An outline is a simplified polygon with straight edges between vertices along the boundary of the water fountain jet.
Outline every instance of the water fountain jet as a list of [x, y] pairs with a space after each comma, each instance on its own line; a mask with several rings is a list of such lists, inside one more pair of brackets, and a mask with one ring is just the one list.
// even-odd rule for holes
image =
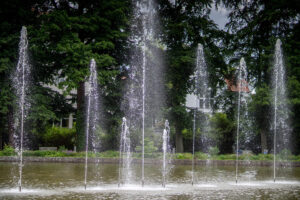
[[88, 81], [87, 95], [86, 114], [86, 124], [85, 131], [86, 137], [85, 158], [84, 180], [84, 187], [86, 191], [87, 185], [88, 161], [89, 140], [91, 139], [91, 145], [94, 151], [96, 148], [96, 142], [95, 136], [94, 136], [98, 120], [98, 100], [99, 96], [98, 93], [97, 72], [96, 67], [96, 63], [94, 59], [91, 59], [90, 64], [90, 73]]
[[17, 117], [15, 121], [14, 128], [15, 131], [19, 128], [20, 132], [19, 135], [14, 131], [14, 138], [18, 140], [17, 144], [15, 143], [17, 150], [18, 148], [19, 162], [19, 174], [18, 189], [20, 193], [22, 190], [22, 181], [23, 163], [23, 159], [24, 133], [25, 135], [24, 126], [27, 115], [27, 113], [29, 106], [28, 97], [29, 83], [29, 79], [31, 71], [29, 63], [28, 50], [28, 46], [27, 31], [26, 27], [22, 26], [21, 33], [19, 45], [19, 57], [15, 73], [14, 72], [13, 83], [14, 87], [17, 98]]
[[237, 121], [236, 140], [236, 172], [235, 181], [237, 185], [238, 179], [238, 173], [239, 163], [238, 165], [239, 159], [239, 150], [240, 146], [239, 141], [240, 129], [240, 125], [241, 107], [241, 103], [245, 103], [246, 102], [244, 94], [242, 94], [247, 86], [245, 80], [247, 80], [247, 76], [246, 65], [244, 58], [241, 58], [239, 66], [238, 76], [236, 81], [238, 93], [238, 100], [237, 117]]
[[169, 155], [171, 150], [170, 147], [170, 129], [168, 120], [166, 120], [165, 123], [165, 127], [163, 131], [163, 143], [162, 147], [163, 153], [163, 163], [162, 178], [163, 176], [162, 186], [165, 187], [166, 185], [167, 167], [168, 160], [167, 159], [168, 153]]
[[129, 128], [127, 125], [126, 119], [127, 118], [123, 117], [122, 121], [122, 128], [120, 137], [120, 141], [119, 160], [119, 176], [118, 187], [120, 187], [122, 183], [127, 182], [129, 182], [131, 177], [131, 160], [132, 162], [131, 153], [131, 145]]
[[[187, 96], [186, 105], [193, 113], [193, 127], [192, 162], [192, 178], [191, 183], [193, 186], [195, 181], [194, 178], [194, 165], [195, 165], [194, 161], [195, 157], [196, 123], [196, 117], [197, 111], [201, 112], [205, 115], [211, 112], [210, 102], [211, 98], [210, 99], [211, 92], [209, 89], [208, 71], [207, 66], [205, 61], [203, 45], [199, 43], [197, 47], [196, 58], [196, 64], [194, 73], [192, 77], [195, 81], [193, 87], [193, 94]], [[204, 120], [200, 126], [204, 132], [208, 132], [210, 127], [209, 120], [206, 116]], [[209, 142], [202, 142], [206, 149], [210, 145]], [[201, 138], [204, 141], [204, 136], [201, 136]]]
[[[273, 107], [274, 111], [273, 120], [273, 131], [274, 135], [273, 146], [273, 152], [274, 156], [273, 161], [273, 181], [276, 182], [276, 154], [279, 147], [282, 150], [289, 148], [289, 140], [291, 128], [290, 128], [288, 120], [289, 117], [288, 112], [288, 107], [286, 89], [286, 74], [283, 61], [283, 56], [281, 47], [282, 43], [280, 39], [277, 39], [275, 47], [274, 63], [272, 81], [274, 102]], [[278, 131], [280, 131], [281, 140], [279, 142], [278, 138]]]
[[161, 58], [162, 54], [162, 50], [158, 44], [157, 34], [158, 28], [158, 21], [156, 18], [156, 5], [154, 0], [133, 0], [134, 10], [131, 28], [131, 36], [128, 38], [132, 46], [130, 54], [130, 63], [127, 69], [129, 78], [122, 109], [124, 113], [130, 128], [133, 132], [140, 131], [141, 157], [141, 185], [145, 186], [145, 129], [150, 128], [154, 129], [157, 128], [157, 124], [162, 118], [162, 112], [161, 112], [164, 101], [164, 66]]

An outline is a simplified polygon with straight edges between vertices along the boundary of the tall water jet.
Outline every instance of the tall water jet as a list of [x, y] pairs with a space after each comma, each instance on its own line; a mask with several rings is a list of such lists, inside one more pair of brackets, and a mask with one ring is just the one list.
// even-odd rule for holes
[[[196, 89], [199, 96], [199, 120], [200, 122], [198, 127], [199, 127], [202, 133], [200, 138], [201, 140], [202, 147], [202, 151], [207, 153], [208, 154], [208, 158], [206, 160], [206, 169], [210, 168], [209, 167], [211, 154], [210, 156], [210, 149], [214, 146], [214, 142], [212, 138], [209, 134], [211, 126], [210, 124], [210, 120], [209, 118], [212, 113], [212, 101], [213, 99], [211, 98], [212, 92], [210, 87], [209, 78], [208, 68], [205, 59], [204, 49], [202, 44], [198, 44], [197, 50], [196, 71]], [[194, 121], [196, 121], [195, 114], [194, 112]]]
[[120, 187], [120, 185], [124, 183], [128, 183], [130, 181], [131, 173], [131, 163], [132, 159], [131, 154], [131, 145], [129, 128], [127, 125], [126, 119], [127, 118], [123, 117], [122, 122], [122, 128], [120, 137], [119, 164], [119, 178], [118, 187]]
[[155, 128], [162, 119], [162, 108], [164, 100], [164, 69], [161, 56], [163, 51], [159, 43], [157, 31], [158, 31], [158, 21], [156, 17], [156, 5], [153, 0], [133, 0], [134, 12], [131, 28], [130, 45], [132, 46], [131, 51], [130, 63], [128, 67], [128, 75], [129, 77], [123, 105], [123, 110], [127, 119], [128, 125], [133, 132], [141, 132], [141, 152], [142, 154], [141, 179], [142, 187], [144, 184], [144, 175], [145, 147], [145, 128]]
[[274, 183], [276, 180], [276, 155], [278, 151], [288, 150], [289, 146], [290, 135], [291, 129], [288, 121], [289, 117], [289, 110], [287, 101], [286, 86], [286, 74], [284, 65], [283, 60], [283, 56], [281, 46], [282, 44], [280, 39], [277, 39], [275, 47], [274, 63], [272, 80], [273, 92], [273, 96], [274, 100], [273, 105], [274, 112], [273, 119], [273, 134], [274, 132], [273, 149], [274, 156], [273, 165], [273, 177]]
[[195, 134], [196, 130], [196, 109], [194, 109], [193, 118], [193, 140], [192, 155], [193, 155], [192, 158], [192, 185], [194, 185], [194, 167], [195, 151], [195, 136], [196, 132]]
[[165, 126], [163, 132], [162, 139], [163, 137], [162, 151], [163, 149], [163, 161], [162, 178], [163, 176], [162, 186], [165, 187], [166, 185], [166, 179], [168, 172], [168, 166], [167, 166], [169, 162], [168, 158], [171, 152], [170, 143], [170, 129], [168, 120], [165, 121]]
[[192, 152], [193, 156], [192, 161], [192, 186], [194, 183], [194, 161], [196, 133], [196, 121], [197, 111], [200, 118], [201, 116], [201, 122], [198, 126], [203, 134], [201, 136], [202, 145], [202, 149], [204, 152], [208, 152], [208, 149], [211, 147], [212, 143], [211, 139], [207, 136], [210, 128], [209, 117], [212, 111], [211, 104], [211, 91], [209, 87], [209, 79], [207, 66], [205, 60], [204, 52], [202, 44], [198, 44], [197, 48], [196, 59], [196, 64], [194, 73], [191, 78], [194, 79], [194, 84], [192, 90], [192, 94], [188, 94], [186, 100], [186, 106], [193, 111], [193, 147]]
[[241, 58], [239, 66], [238, 75], [236, 81], [236, 91], [238, 92], [237, 105], [237, 120], [236, 141], [236, 175], [235, 179], [237, 184], [238, 180], [238, 172], [239, 164], [238, 166], [239, 158], [239, 151], [241, 147], [242, 147], [249, 152], [250, 152], [251, 148], [251, 145], [250, 145], [252, 137], [253, 132], [251, 128], [252, 122], [248, 112], [249, 91], [247, 79], [248, 78], [247, 67], [244, 58]]
[[88, 81], [87, 90], [87, 96], [86, 101], [87, 99], [86, 108], [86, 122], [85, 127], [86, 141], [85, 156], [85, 160], [84, 181], [84, 186], [86, 190], [87, 184], [88, 162], [88, 153], [89, 149], [96, 150], [98, 145], [99, 145], [99, 141], [95, 134], [99, 118], [98, 116], [99, 112], [99, 95], [97, 77], [96, 63], [94, 59], [91, 59], [90, 64], [90, 73]]
[[17, 106], [15, 115], [16, 117], [14, 125], [14, 130], [15, 130], [14, 134], [15, 146], [18, 152], [19, 160], [19, 179], [18, 183], [19, 191], [22, 192], [22, 181], [23, 159], [23, 154], [24, 138], [25, 134], [24, 125], [25, 124], [29, 108], [30, 107], [28, 99], [29, 87], [29, 82], [31, 71], [28, 54], [28, 48], [27, 29], [23, 25], [21, 32], [20, 40], [19, 45], [19, 56], [17, 66], [14, 75], [13, 80], [13, 84], [17, 100]]

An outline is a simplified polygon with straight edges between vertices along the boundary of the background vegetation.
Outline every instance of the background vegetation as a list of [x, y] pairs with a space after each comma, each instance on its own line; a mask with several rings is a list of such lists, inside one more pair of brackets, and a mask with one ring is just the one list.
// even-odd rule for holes
[[[83, 123], [84, 115], [84, 82], [88, 75], [88, 64], [91, 57], [96, 59], [104, 111], [103, 141], [102, 150], [117, 150], [122, 114], [120, 103], [122, 98], [123, 75], [127, 73], [125, 67], [128, 63], [128, 41], [132, 4], [130, 0], [12, 0], [0, 2], [0, 149], [6, 144], [14, 145], [13, 130], [14, 109], [12, 87], [10, 76], [16, 65], [20, 30], [22, 26], [27, 26], [30, 45], [30, 51], [33, 68], [33, 103], [31, 108], [29, 133], [31, 140], [29, 149], [36, 149], [40, 146], [63, 146], [67, 149], [73, 149], [74, 145], [81, 151], [84, 145]], [[231, 77], [240, 58], [245, 57], [249, 71], [249, 82], [256, 92], [251, 97], [250, 109], [255, 121], [255, 138], [253, 138], [253, 152], [258, 153], [265, 149], [272, 150], [272, 134], [270, 130], [270, 117], [269, 112], [271, 107], [270, 88], [270, 80], [275, 41], [278, 37], [282, 40], [286, 66], [289, 103], [291, 110], [292, 140], [291, 153], [300, 154], [300, 9], [300, 2], [296, 0], [285, 1], [279, 0], [268, 1], [264, 0], [208, 0], [198, 1], [178, 0], [174, 1], [164, 0], [157, 0], [162, 29], [161, 40], [166, 46], [165, 57], [168, 71], [165, 84], [167, 88], [167, 106], [165, 113], [171, 123], [172, 145], [180, 152], [191, 152], [192, 115], [184, 106], [186, 94], [190, 92], [191, 82], [189, 78], [195, 66], [195, 51], [198, 43], [204, 44], [205, 55], [209, 70], [212, 92], [215, 97], [215, 110], [221, 110], [211, 115], [212, 133], [217, 148], [211, 153], [232, 153], [235, 139], [235, 122], [236, 94], [226, 90], [225, 79]], [[213, 6], [224, 6], [230, 11], [228, 24], [221, 30], [208, 16]], [[51, 126], [70, 113], [76, 113], [76, 129], [64, 129]], [[46, 88], [45, 85], [54, 85], [63, 90], [63, 94]], [[176, 154], [179, 159], [190, 154]], [[77, 110], [71, 105], [77, 103]], [[202, 134], [198, 129], [197, 138]], [[149, 144], [150, 149], [157, 148]], [[137, 144], [137, 154], [139, 149]]]

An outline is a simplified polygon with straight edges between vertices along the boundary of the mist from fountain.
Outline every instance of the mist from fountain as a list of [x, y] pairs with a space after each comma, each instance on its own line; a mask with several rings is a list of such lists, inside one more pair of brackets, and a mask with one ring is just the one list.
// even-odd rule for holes
[[165, 126], [163, 132], [162, 139], [163, 137], [162, 151], [163, 149], [163, 161], [162, 178], [163, 176], [162, 186], [165, 187], [166, 185], [166, 180], [169, 169], [168, 170], [168, 165], [170, 162], [171, 147], [170, 144], [170, 129], [168, 120], [165, 121]]
[[85, 118], [86, 116], [85, 122], [86, 120], [85, 129], [86, 139], [85, 156], [85, 160], [84, 181], [84, 186], [86, 190], [87, 184], [88, 162], [88, 153], [89, 149], [95, 152], [99, 147], [100, 143], [99, 139], [96, 134], [96, 131], [99, 120], [99, 98], [98, 81], [97, 76], [96, 63], [94, 59], [91, 59], [90, 64], [90, 73], [88, 81], [87, 92], [86, 114]]
[[[247, 67], [244, 58], [241, 58], [239, 66], [238, 75], [236, 80], [236, 84], [238, 92], [238, 98], [237, 100], [238, 104], [237, 111], [237, 115], [236, 148], [236, 184], [238, 181], [239, 159], [239, 153], [241, 153], [241, 149], [243, 149], [243, 153], [245, 156], [244, 160], [245, 160], [248, 167], [250, 164], [250, 158], [253, 138], [255, 138], [253, 128], [253, 121], [249, 112], [248, 108], [248, 104], [250, 100], [250, 94], [248, 88], [248, 84], [247, 80], [248, 78]], [[248, 176], [249, 180], [250, 180], [250, 174]]]
[[145, 129], [150, 127], [153, 129], [157, 128], [158, 122], [162, 120], [163, 116], [162, 111], [162, 107], [164, 103], [164, 68], [161, 56], [162, 56], [162, 49], [161, 49], [157, 38], [159, 29], [155, 3], [154, 0], [133, 0], [134, 10], [131, 27], [130, 45], [132, 45], [130, 59], [130, 63], [128, 69], [128, 74], [129, 78], [127, 84], [124, 101], [122, 105], [130, 132], [142, 132], [138, 139], [141, 141], [142, 166], [141, 181], [143, 187], [145, 180], [144, 181], [145, 174], [144, 170], [145, 156]]
[[26, 134], [25, 130], [25, 126], [26, 120], [30, 106], [29, 99], [29, 89], [31, 72], [31, 68], [29, 62], [28, 52], [28, 48], [27, 29], [23, 26], [21, 30], [21, 33], [19, 45], [19, 56], [17, 66], [15, 71], [13, 75], [13, 84], [15, 92], [17, 105], [15, 113], [14, 132], [14, 144], [16, 149], [18, 153], [19, 161], [19, 179], [18, 183], [19, 191], [20, 193], [22, 190], [22, 181], [23, 163], [23, 159], [24, 139]]
[[276, 153], [284, 151], [288, 151], [290, 146], [289, 141], [290, 143], [290, 138], [291, 128], [289, 122], [289, 109], [287, 100], [286, 81], [286, 73], [284, 65], [282, 49], [281, 47], [282, 43], [280, 39], [277, 39], [275, 47], [274, 64], [272, 75], [273, 99], [273, 114], [272, 112], [273, 120], [273, 138], [274, 136], [273, 145], [273, 151], [274, 155], [273, 166], [273, 177], [274, 183], [276, 180]]
[[[192, 186], [195, 182], [194, 177], [194, 157], [195, 151], [196, 129], [197, 126], [200, 129], [202, 133], [200, 137], [202, 146], [202, 151], [208, 153], [208, 158], [206, 161], [206, 165], [210, 165], [210, 160], [209, 149], [212, 147], [213, 143], [212, 139], [209, 137], [210, 125], [209, 116], [212, 111], [211, 104], [211, 91], [209, 85], [209, 81], [208, 70], [207, 65], [205, 59], [203, 45], [199, 43], [197, 47], [196, 60], [196, 66], [194, 74], [195, 81], [194, 90], [196, 95], [199, 100], [198, 108], [200, 112], [197, 114], [197, 108], [193, 109], [193, 144], [192, 175]], [[197, 116], [199, 118], [197, 121]], [[198, 126], [195, 125], [198, 124]]]
[[123, 117], [122, 122], [122, 128], [120, 137], [120, 141], [119, 160], [119, 178], [118, 187], [120, 187], [122, 183], [123, 184], [127, 184], [130, 182], [132, 173], [131, 164], [132, 159], [131, 152], [131, 145], [129, 128], [127, 125], [126, 119], [127, 118]]

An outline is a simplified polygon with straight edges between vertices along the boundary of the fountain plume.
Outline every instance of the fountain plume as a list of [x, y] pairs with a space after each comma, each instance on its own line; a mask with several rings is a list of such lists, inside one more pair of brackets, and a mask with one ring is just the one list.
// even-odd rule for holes
[[129, 183], [129, 182], [131, 178], [131, 163], [132, 159], [131, 154], [131, 145], [129, 128], [127, 125], [126, 119], [127, 118], [123, 117], [122, 122], [122, 128], [120, 137], [119, 164], [119, 181], [118, 186], [120, 187], [121, 184], [125, 183]]
[[158, 32], [156, 6], [154, 0], [133, 0], [134, 11], [131, 28], [131, 35], [129, 39], [131, 46], [132, 44], [130, 62], [128, 69], [129, 75], [122, 110], [124, 111], [128, 126], [132, 132], [141, 132], [139, 139], [141, 141], [142, 165], [142, 172], [141, 179], [142, 187], [144, 184], [145, 142], [145, 129], [150, 127], [154, 129], [163, 118], [162, 109], [164, 102], [164, 68], [161, 56], [163, 50], [158, 47], [157, 32]]
[[21, 30], [21, 33], [19, 45], [19, 56], [17, 66], [14, 75], [13, 80], [13, 84], [17, 100], [17, 106], [15, 116], [16, 116], [14, 126], [14, 138], [15, 142], [14, 143], [16, 148], [18, 152], [19, 160], [19, 179], [18, 183], [19, 191], [22, 192], [22, 180], [23, 162], [23, 158], [24, 138], [26, 134], [25, 131], [25, 127], [24, 127], [30, 106], [29, 101], [29, 87], [31, 71], [28, 54], [28, 48], [27, 29], [23, 26]]
[[[194, 94], [198, 100], [196, 107], [192, 108], [193, 114], [193, 147], [192, 151], [193, 155], [192, 162], [192, 186], [195, 182], [194, 177], [194, 161], [196, 133], [196, 122], [197, 110], [200, 111], [197, 115], [202, 117], [201, 124], [200, 122], [198, 126], [204, 134], [201, 135], [202, 149], [206, 153], [210, 147], [212, 143], [211, 139], [207, 136], [210, 129], [210, 126], [208, 114], [210, 114], [212, 110], [211, 107], [211, 91], [209, 87], [209, 81], [207, 65], [205, 61], [204, 50], [202, 44], [198, 44], [197, 49], [196, 58], [196, 62], [195, 71], [193, 76], [195, 80], [194, 88]], [[207, 160], [206, 164], [210, 163]]]
[[291, 128], [289, 124], [289, 110], [287, 101], [286, 82], [286, 74], [283, 59], [282, 49], [281, 47], [282, 43], [280, 39], [277, 39], [275, 47], [274, 63], [272, 80], [273, 92], [273, 112], [274, 110], [273, 117], [273, 138], [274, 136], [273, 145], [273, 151], [274, 155], [273, 166], [273, 177], [274, 183], [276, 180], [276, 156], [277, 152], [289, 149], [289, 144], [290, 138]]
[[[239, 154], [243, 148], [243, 153], [245, 156], [244, 160], [245, 160], [248, 166], [250, 166], [250, 159], [251, 151], [253, 147], [252, 143], [255, 136], [253, 129], [254, 125], [252, 115], [250, 115], [248, 105], [250, 101], [250, 92], [247, 81], [248, 77], [247, 68], [244, 58], [241, 58], [239, 68], [238, 74], [236, 82], [236, 89], [238, 92], [238, 99], [237, 120], [236, 153], [236, 184], [238, 180], [238, 170]], [[250, 174], [248, 174], [249, 178], [250, 180]]]
[[99, 147], [99, 141], [96, 135], [96, 131], [99, 118], [98, 116], [99, 112], [99, 95], [97, 77], [96, 63], [94, 59], [91, 59], [90, 64], [90, 73], [88, 81], [87, 95], [86, 112], [86, 119], [85, 130], [86, 138], [85, 159], [85, 169], [84, 180], [85, 190], [87, 186], [88, 161], [88, 153], [89, 149], [91, 149], [95, 152]]
[[168, 163], [171, 161], [167, 158], [170, 157], [171, 150], [170, 143], [170, 129], [168, 120], [166, 120], [165, 123], [165, 127], [163, 131], [163, 136], [162, 134], [163, 142], [162, 146], [163, 154], [163, 161], [162, 178], [163, 176], [162, 186], [165, 187], [166, 185], [166, 180], [168, 172]]

